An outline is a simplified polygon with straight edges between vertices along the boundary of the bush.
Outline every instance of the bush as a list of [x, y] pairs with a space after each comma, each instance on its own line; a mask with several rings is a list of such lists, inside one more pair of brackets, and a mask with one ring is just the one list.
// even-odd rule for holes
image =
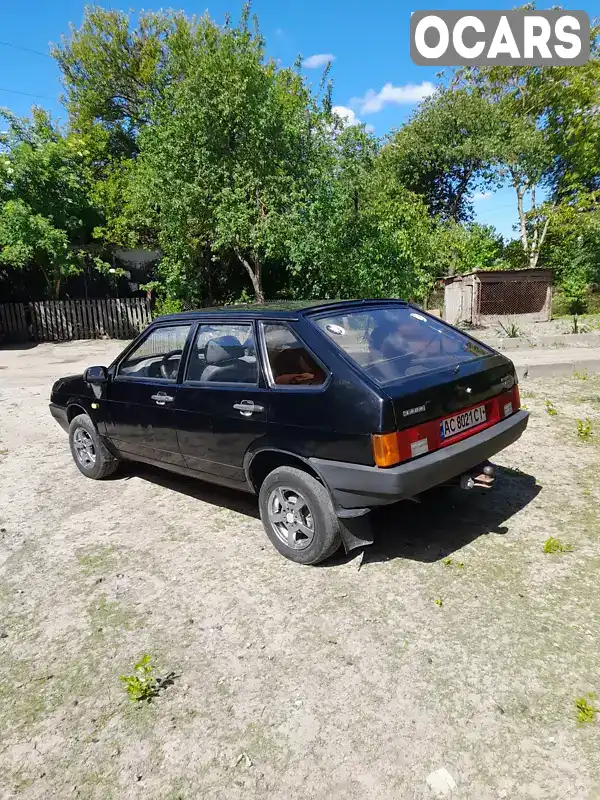
[[181, 300], [167, 297], [158, 297], [155, 302], [152, 314], [154, 318], [165, 315], [177, 313], [183, 311], [183, 305]]
[[[553, 318], [573, 315], [574, 312], [570, 310], [570, 300], [560, 286], [554, 288], [552, 298], [552, 316]], [[589, 287], [583, 298], [583, 303], [587, 314], [600, 314], [600, 291], [595, 287]]]

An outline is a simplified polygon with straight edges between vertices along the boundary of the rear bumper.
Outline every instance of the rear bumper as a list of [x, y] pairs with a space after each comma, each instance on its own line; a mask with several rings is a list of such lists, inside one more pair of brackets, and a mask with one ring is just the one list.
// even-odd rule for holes
[[68, 432], [69, 428], [69, 424], [67, 416], [66, 408], [57, 405], [53, 403], [49, 403], [49, 408], [52, 415], [59, 424], [64, 430]]
[[310, 462], [329, 488], [336, 503], [343, 508], [359, 508], [389, 504], [413, 496], [456, 477], [485, 461], [517, 440], [526, 428], [530, 412], [520, 410], [510, 417], [475, 435], [399, 466], [388, 469], [313, 458]]

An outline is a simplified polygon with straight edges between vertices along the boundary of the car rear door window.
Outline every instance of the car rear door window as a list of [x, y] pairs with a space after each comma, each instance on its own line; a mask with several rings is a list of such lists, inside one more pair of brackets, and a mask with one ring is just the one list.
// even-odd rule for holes
[[428, 316], [411, 307], [390, 304], [369, 309], [349, 310], [343, 314], [323, 315], [316, 318], [315, 322], [322, 332], [378, 383], [384, 384], [417, 374], [458, 364], [491, 354], [491, 350], [452, 327], [433, 317]]
[[327, 375], [324, 367], [319, 364], [314, 356], [298, 338], [287, 324], [275, 323], [264, 323], [263, 328], [263, 333], [267, 358], [270, 384], [277, 387], [320, 386], [326, 381]]
[[191, 350], [186, 373], [186, 381], [205, 383], [217, 383], [256, 384], [258, 379], [258, 371], [252, 324], [248, 323], [207, 323], [199, 325]]
[[180, 361], [191, 326], [189, 323], [180, 325], [164, 326], [153, 329], [145, 339], [135, 348], [131, 351], [119, 365], [117, 375], [133, 379], [146, 379], [151, 378], [175, 381], [177, 377]]

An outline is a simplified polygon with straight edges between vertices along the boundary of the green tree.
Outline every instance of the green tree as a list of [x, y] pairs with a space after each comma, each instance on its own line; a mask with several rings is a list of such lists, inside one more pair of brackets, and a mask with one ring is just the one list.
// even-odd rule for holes
[[35, 267], [43, 273], [49, 296], [59, 297], [62, 278], [79, 273], [87, 259], [96, 266], [103, 267], [101, 260], [86, 254], [83, 247], [90, 242], [92, 229], [99, 219], [98, 211], [90, 201], [90, 191], [93, 181], [91, 165], [93, 143], [78, 135], [63, 135], [45, 111], [34, 108], [31, 120], [18, 118], [5, 110], [1, 112], [9, 127], [0, 140], [0, 262], [16, 269]]
[[375, 297], [392, 296], [423, 297], [432, 278], [429, 272], [431, 223], [422, 200], [389, 178], [389, 173], [378, 174], [374, 168], [377, 158], [377, 142], [360, 126], [351, 126], [332, 136], [332, 145], [320, 163], [321, 171], [311, 202], [296, 205], [288, 225], [291, 285], [293, 293], [298, 296], [337, 297]]
[[148, 123], [152, 109], [173, 76], [168, 69], [169, 43], [179, 30], [187, 31], [188, 23], [181, 12], [141, 12], [136, 22], [125, 12], [92, 5], [85, 9], [82, 25], [78, 29], [71, 25], [70, 34], [62, 37], [61, 42], [51, 49], [61, 70], [67, 108], [72, 129], [81, 132], [88, 130], [90, 125], [100, 124], [110, 135], [110, 152], [117, 157], [128, 157], [137, 152], [137, 137], [141, 129]]
[[413, 114], [409, 122], [392, 135], [381, 153], [382, 166], [389, 171], [396, 181], [409, 190], [423, 197], [432, 214], [456, 222], [469, 221], [473, 214], [471, 199], [474, 191], [493, 185], [495, 176], [492, 167], [495, 158], [489, 145], [495, 136], [494, 118], [489, 115], [487, 101], [483, 98], [467, 91], [455, 91], [439, 88], [437, 92], [423, 101]]
[[130, 194], [132, 206], [156, 228], [164, 257], [159, 268], [172, 289], [200, 278], [207, 258], [226, 261], [234, 257], [250, 279], [256, 301], [263, 302], [265, 270], [285, 260], [286, 219], [296, 203], [305, 202], [310, 195], [312, 165], [327, 134], [327, 118], [295, 69], [281, 69], [266, 58], [264, 41], [257, 28], [249, 30], [247, 6], [238, 27], [219, 27], [206, 16], [171, 43], [167, 70], [182, 77], [168, 85], [139, 138], [140, 152]]
[[[597, 111], [600, 98], [598, 37], [600, 29], [597, 25], [591, 32], [591, 60], [582, 67], [495, 66], [475, 68], [469, 67], [456, 70], [450, 84], [452, 90], [470, 93], [488, 105], [487, 116], [492, 120], [495, 133], [490, 145], [499, 176], [508, 180], [515, 190], [519, 227], [519, 236], [527, 267], [536, 267], [550, 227], [561, 214], [560, 203], [572, 201], [581, 191], [586, 195], [600, 188], [600, 125]], [[534, 9], [536, 3], [530, 3], [523, 8]]]
[[571, 199], [600, 191], [600, 116], [598, 112], [600, 105], [600, 24], [596, 23], [591, 26], [590, 43], [590, 59], [586, 64], [578, 66], [559, 66], [544, 70], [543, 80], [539, 80], [537, 89], [543, 99], [545, 111], [545, 123], [555, 159], [551, 185], [555, 197], [561, 200], [567, 198]]
[[437, 277], [479, 270], [504, 268], [505, 264], [503, 257], [504, 246], [502, 238], [492, 226], [475, 223], [458, 224], [451, 222], [441, 222], [435, 226], [432, 236], [432, 270]]
[[468, 92], [486, 105], [485, 113], [494, 128], [488, 145], [499, 180], [509, 182], [515, 191], [521, 245], [529, 267], [536, 267], [554, 210], [554, 204], [539, 200], [549, 179], [555, 162], [547, 131], [543, 125], [544, 107], [537, 90], [536, 67], [493, 66], [477, 68], [462, 68], [455, 71], [451, 84], [453, 91]]

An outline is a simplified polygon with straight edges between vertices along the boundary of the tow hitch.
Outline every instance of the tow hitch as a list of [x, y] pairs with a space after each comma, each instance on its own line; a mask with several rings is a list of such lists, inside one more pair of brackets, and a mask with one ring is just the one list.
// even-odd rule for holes
[[495, 466], [489, 463], [485, 463], [462, 475], [459, 482], [461, 489], [470, 490], [476, 488], [483, 488], [488, 489], [493, 486], [495, 478]]

